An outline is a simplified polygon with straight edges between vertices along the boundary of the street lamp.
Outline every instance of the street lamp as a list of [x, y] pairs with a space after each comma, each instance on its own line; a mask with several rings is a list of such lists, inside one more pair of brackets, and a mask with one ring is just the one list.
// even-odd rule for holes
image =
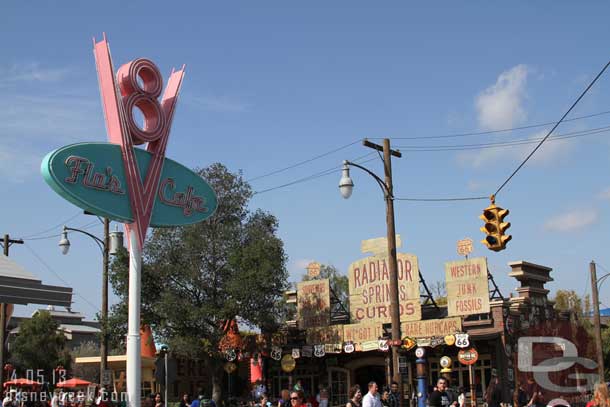
[[390, 304], [391, 314], [392, 348], [392, 366], [393, 380], [399, 384], [399, 405], [403, 406], [402, 387], [402, 382], [399, 369], [398, 352], [401, 340], [400, 327], [400, 317], [398, 285], [397, 260], [395, 226], [393, 184], [392, 178], [391, 159], [392, 155], [399, 158], [403, 155], [399, 151], [390, 149], [390, 140], [386, 138], [383, 142], [383, 146], [364, 140], [363, 145], [383, 153], [383, 158], [385, 181], [371, 171], [361, 165], [347, 161], [343, 161], [342, 176], [339, 183], [340, 194], [347, 200], [351, 195], [353, 190], [354, 184], [349, 172], [351, 166], [361, 169], [373, 177], [382, 190], [386, 204], [387, 242], [388, 246], [389, 268]]
[[162, 345], [161, 348], [161, 352], [163, 353], [164, 357], [164, 396], [165, 406], [167, 407], [168, 405], [168, 355], [169, 349], [167, 345]]
[[100, 249], [103, 255], [102, 292], [102, 306], [101, 313], [102, 339], [100, 345], [100, 383], [103, 385], [107, 383], [101, 383], [104, 377], [104, 373], [107, 369], [108, 337], [107, 329], [108, 307], [108, 278], [109, 254], [115, 255], [123, 244], [123, 232], [116, 231], [109, 233], [109, 221], [106, 217], [104, 220], [104, 240], [86, 231], [80, 229], [64, 226], [60, 241], [59, 246], [63, 255], [67, 255], [71, 245], [68, 236], [68, 231], [72, 231], [84, 234], [93, 239]]

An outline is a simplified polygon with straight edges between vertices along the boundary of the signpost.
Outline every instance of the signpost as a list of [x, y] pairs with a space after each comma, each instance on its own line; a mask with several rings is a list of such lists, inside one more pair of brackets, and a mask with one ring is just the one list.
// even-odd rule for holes
[[473, 366], [478, 360], [478, 352], [473, 347], [468, 349], [461, 349], [458, 353], [458, 361], [463, 364], [468, 366], [469, 370], [470, 391], [471, 395], [471, 403], [472, 407], [476, 407], [476, 391], [475, 387], [473, 370]]
[[[91, 213], [124, 223], [128, 235], [130, 256], [129, 267], [127, 358], [127, 401], [130, 407], [139, 407], [141, 394], [140, 308], [142, 250], [148, 227], [187, 225], [203, 221], [213, 214], [218, 204], [214, 191], [198, 174], [165, 157], [171, 126], [184, 73], [184, 65], [179, 71], [172, 71], [161, 100], [157, 100], [163, 91], [163, 79], [157, 66], [148, 59], [136, 59], [121, 66], [115, 74], [105, 34], [101, 42], [94, 41], [94, 52], [109, 143], [81, 143], [57, 149], [46, 156], [42, 164], [43, 177], [50, 186], [65, 199]], [[133, 112], [137, 107], [144, 116], [142, 127], [135, 122]], [[146, 150], [134, 147], [146, 143]]]

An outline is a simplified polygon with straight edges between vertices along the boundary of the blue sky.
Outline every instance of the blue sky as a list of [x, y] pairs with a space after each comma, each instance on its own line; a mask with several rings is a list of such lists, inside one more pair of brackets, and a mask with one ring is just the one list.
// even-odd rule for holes
[[[413, 146], [451, 146], [543, 137], [549, 127], [453, 138], [433, 137], [508, 128], [557, 121], [609, 58], [608, 48], [610, 4], [602, 2], [514, 2], [502, 5], [485, 2], [384, 2], [382, 7], [359, 1], [315, 2], [189, 2], [179, 5], [111, 1], [107, 2], [5, 2], [0, 13], [0, 170], [4, 192], [0, 205], [1, 233], [38, 239], [11, 248], [11, 256], [49, 284], [70, 284], [77, 293], [74, 309], [92, 317], [100, 305], [101, 255], [91, 239], [71, 234], [72, 248], [68, 256], [60, 255], [56, 236], [64, 220], [77, 215], [67, 224], [101, 234], [101, 227], [53, 192], [43, 181], [38, 168], [47, 151], [78, 141], [106, 141], [91, 41], [107, 32], [115, 68], [137, 57], [151, 58], [167, 78], [172, 67], [188, 66], [166, 155], [192, 167], [221, 162], [251, 179], [365, 138], [421, 137], [415, 140], [393, 139], [404, 155], [393, 162], [396, 196], [432, 198], [491, 195], [534, 146], [530, 144], [504, 148], [455, 151], [413, 151]], [[444, 262], [457, 259], [456, 241], [468, 236], [476, 242], [474, 256], [487, 256], [491, 270], [506, 296], [517, 284], [508, 274], [510, 261], [524, 260], [553, 267], [551, 289], [567, 288], [590, 294], [588, 264], [593, 258], [600, 264], [599, 275], [610, 271], [610, 145], [609, 132], [546, 143], [497, 197], [497, 204], [510, 209], [512, 240], [504, 252], [492, 253], [478, 243], [481, 237], [479, 215], [488, 202], [414, 203], [396, 201], [396, 228], [403, 238], [403, 251], [416, 254], [426, 280], [431, 283], [444, 279]], [[355, 170], [351, 173], [356, 185], [352, 198], [343, 201], [337, 188], [340, 172], [254, 196], [251, 205], [276, 214], [286, 247], [292, 279], [299, 278], [309, 260], [335, 265], [343, 271], [360, 256], [360, 240], [386, 235], [382, 194], [369, 176]], [[293, 169], [251, 182], [256, 191], [281, 185], [339, 165], [343, 159], [353, 159], [370, 152], [358, 143]], [[610, 76], [604, 75], [569, 117], [578, 117], [610, 110]], [[610, 126], [610, 114], [563, 123], [556, 135]], [[610, 285], [604, 285], [600, 300], [610, 306]], [[381, 174], [379, 159], [365, 165]]]

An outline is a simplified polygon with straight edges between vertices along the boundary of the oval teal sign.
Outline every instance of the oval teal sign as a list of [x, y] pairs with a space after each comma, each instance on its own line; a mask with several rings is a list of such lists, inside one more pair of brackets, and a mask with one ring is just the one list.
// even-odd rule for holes
[[[129, 191], [126, 181], [121, 149], [119, 145], [108, 143], [79, 143], [60, 148], [49, 153], [42, 162], [41, 169], [45, 181], [60, 195], [77, 206], [94, 214], [125, 223], [130, 223], [134, 221], [129, 198]], [[165, 158], [150, 222], [150, 227], [166, 227], [193, 224], [204, 220], [212, 215], [217, 207], [216, 194], [208, 183], [196, 173], [175, 161]], [[152, 155], [144, 150], [134, 147], [136, 160], [141, 174], [146, 174]]]

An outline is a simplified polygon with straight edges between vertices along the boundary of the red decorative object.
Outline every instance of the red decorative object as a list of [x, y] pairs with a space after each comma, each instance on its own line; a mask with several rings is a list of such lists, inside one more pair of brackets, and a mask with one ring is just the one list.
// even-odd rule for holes
[[3, 369], [5, 370], [3, 371], [10, 371], [14, 370], [14, 366], [12, 364], [8, 363], [6, 364], [5, 364]]
[[241, 336], [239, 333], [237, 321], [234, 318], [225, 322], [223, 329], [225, 333], [224, 337], [221, 339], [219, 345], [220, 351], [224, 352], [230, 349], [241, 350], [243, 345]]

